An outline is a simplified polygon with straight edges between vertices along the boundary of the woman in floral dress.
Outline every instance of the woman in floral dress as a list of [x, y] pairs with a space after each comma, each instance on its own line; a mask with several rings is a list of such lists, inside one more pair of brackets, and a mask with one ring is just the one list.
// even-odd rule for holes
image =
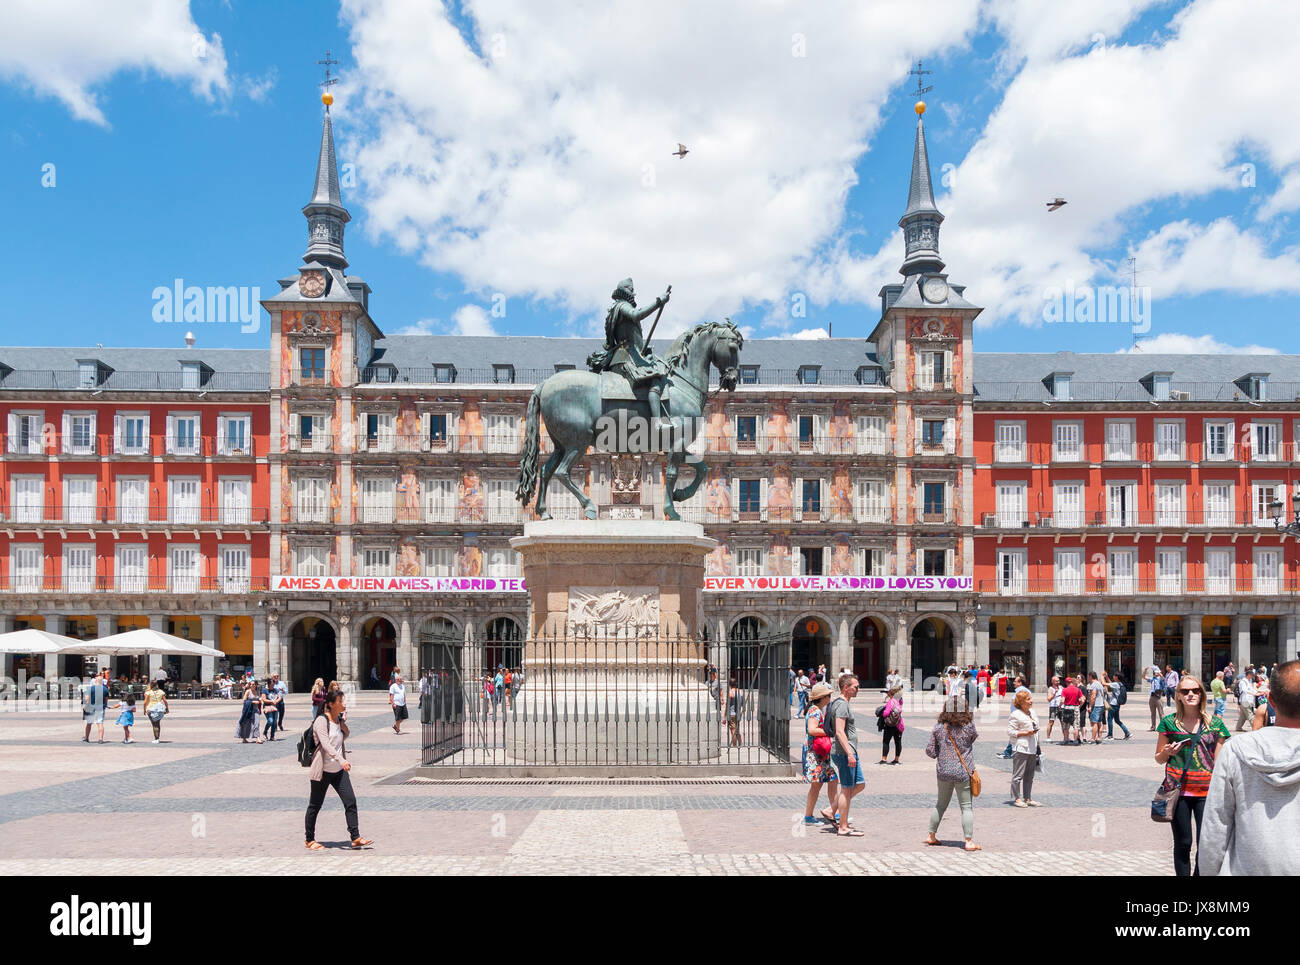
[[805, 722], [806, 736], [803, 748], [803, 771], [805, 780], [810, 784], [806, 799], [804, 825], [816, 825], [818, 821], [813, 812], [823, 785], [827, 789], [829, 806], [821, 810], [820, 816], [828, 822], [835, 823], [834, 803], [837, 793], [837, 774], [830, 757], [832, 743], [831, 737], [823, 728], [824, 714], [832, 695], [830, 686], [820, 681], [809, 691], [809, 706]]

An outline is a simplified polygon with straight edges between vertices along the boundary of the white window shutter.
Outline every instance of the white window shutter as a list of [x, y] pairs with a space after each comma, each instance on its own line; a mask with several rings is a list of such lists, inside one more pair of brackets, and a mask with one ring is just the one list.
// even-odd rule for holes
[[829, 476], [824, 478], [820, 482], [820, 489], [821, 521], [830, 521], [833, 517], [833, 507], [831, 503], [831, 479]]
[[945, 419], [944, 428], [944, 438], [945, 452], [952, 455], [955, 451], [955, 418], [949, 417]]
[[768, 519], [768, 479], [764, 476], [760, 481], [760, 520], [766, 522]]
[[954, 383], [953, 362], [953, 353], [950, 349], [944, 351], [944, 387], [949, 389], [953, 387]]
[[795, 477], [793, 481], [793, 486], [794, 490], [792, 504], [793, 518], [797, 521], [802, 520], [803, 516], [804, 481], [802, 477]]
[[[733, 476], [730, 481], [731, 509], [731, 521], [739, 521], [739, 480]], [[733, 436], [733, 446], [734, 444], [734, 434]]]
[[62, 416], [62, 427], [63, 453], [71, 453], [73, 450], [71, 432], [71, 415], [65, 411]]
[[12, 453], [18, 451], [18, 416], [11, 412], [8, 415], [8, 444], [7, 451]]
[[114, 430], [113, 428], [114, 438], [113, 451], [116, 453], [121, 453], [123, 449], [122, 442], [122, 417], [120, 413], [115, 413], [113, 419]]
[[216, 427], [217, 439], [216, 452], [220, 455], [230, 455], [230, 450], [228, 445], [227, 428], [227, 416], [218, 415]]
[[914, 362], [914, 371], [915, 387], [919, 390], [923, 385], [923, 374], [924, 370], [923, 361], [923, 354], [919, 352], [915, 352], [913, 356]]
[[166, 431], [165, 448], [166, 454], [173, 454], [175, 450], [176, 435], [175, 416], [169, 413], [166, 418]]

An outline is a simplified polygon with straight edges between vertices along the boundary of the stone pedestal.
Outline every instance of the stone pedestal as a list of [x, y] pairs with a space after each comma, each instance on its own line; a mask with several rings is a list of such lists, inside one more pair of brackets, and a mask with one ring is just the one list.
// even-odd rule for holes
[[511, 728], [506, 735], [506, 754], [517, 761], [606, 763], [633, 765], [706, 762], [720, 754], [719, 708], [704, 679], [708, 656], [702, 638], [702, 587], [706, 555], [717, 545], [698, 524], [649, 520], [551, 520], [526, 523], [524, 534], [510, 542], [520, 554], [530, 600], [529, 626], [524, 647], [525, 685], [517, 696], [515, 712], [531, 725]]
[[530, 637], [583, 626], [607, 630], [654, 625], [658, 632], [693, 636], [700, 627], [705, 558], [716, 546], [716, 541], [705, 536], [699, 524], [650, 520], [549, 520], [525, 523], [524, 536], [511, 539], [511, 546], [520, 553], [530, 599]]

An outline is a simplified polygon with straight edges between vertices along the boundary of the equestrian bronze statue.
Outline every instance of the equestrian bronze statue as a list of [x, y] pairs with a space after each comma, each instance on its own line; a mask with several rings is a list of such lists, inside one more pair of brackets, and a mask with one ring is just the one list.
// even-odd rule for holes
[[[554, 475], [577, 498], [587, 519], [597, 519], [597, 507], [569, 475], [573, 466], [592, 446], [615, 453], [666, 452], [663, 511], [665, 519], [680, 520], [673, 503], [689, 499], [703, 482], [708, 468], [704, 460], [687, 450], [687, 441], [696, 438], [709, 394], [710, 365], [718, 369], [720, 387], [731, 392], [738, 382], [738, 360], [744, 337], [731, 321], [701, 323], [676, 338], [662, 359], [655, 356], [640, 324], [653, 310], [661, 312], [669, 293], [638, 312], [631, 279], [625, 279], [617, 288], [606, 319], [605, 347], [587, 358], [590, 371], [565, 370], [548, 377], [534, 390], [528, 404], [517, 499], [527, 505], [537, 489], [536, 511], [543, 520], [551, 518], [546, 506], [547, 486]], [[555, 448], [539, 472], [541, 421], [545, 424]], [[694, 470], [694, 477], [684, 488], [675, 488], [678, 471], [683, 462]]]

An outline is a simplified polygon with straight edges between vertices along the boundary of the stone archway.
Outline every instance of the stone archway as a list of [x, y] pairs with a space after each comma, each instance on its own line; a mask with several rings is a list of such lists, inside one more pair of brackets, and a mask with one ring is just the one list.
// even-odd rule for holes
[[514, 670], [521, 669], [523, 662], [523, 633], [519, 621], [509, 616], [498, 616], [488, 621], [484, 629], [483, 656], [483, 668], [489, 672], [495, 672], [499, 666]]
[[[361, 688], [387, 690], [389, 683], [389, 675], [397, 663], [397, 633], [395, 623], [386, 616], [373, 616], [363, 621], [359, 643], [360, 661], [360, 684]], [[404, 668], [404, 673], [410, 673], [409, 668]]]
[[855, 623], [853, 629], [853, 670], [863, 688], [882, 686], [890, 669], [896, 669], [888, 666], [889, 648], [887, 628], [883, 619], [873, 616], [864, 616]]
[[823, 663], [827, 668], [827, 675], [833, 680], [837, 670], [832, 664], [832, 644], [834, 635], [830, 621], [824, 617], [813, 614], [805, 614], [796, 619], [791, 631], [791, 661], [794, 667], [810, 668], [815, 671]]
[[310, 690], [316, 680], [320, 679], [326, 686], [338, 677], [337, 652], [337, 632], [331, 622], [323, 618], [312, 616], [305, 616], [297, 621], [289, 631], [288, 685], [293, 692], [302, 692]]
[[911, 629], [910, 636], [913, 671], [920, 671], [922, 682], [942, 677], [944, 670], [955, 661], [955, 640], [953, 628], [948, 622], [937, 616], [926, 616], [917, 620]]

